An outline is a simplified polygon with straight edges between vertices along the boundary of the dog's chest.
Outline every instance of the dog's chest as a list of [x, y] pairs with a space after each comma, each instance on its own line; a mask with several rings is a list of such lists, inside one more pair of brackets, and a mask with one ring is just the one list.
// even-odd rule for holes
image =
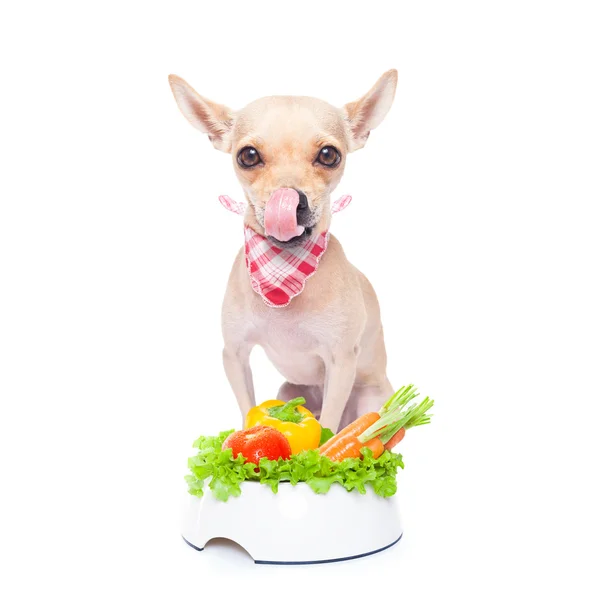
[[251, 334], [253, 342], [262, 347], [274, 366], [292, 383], [313, 384], [322, 384], [324, 377], [324, 369], [323, 356], [327, 354], [327, 326], [324, 319], [320, 316], [315, 318], [296, 316], [289, 311], [271, 309], [263, 316], [253, 319], [255, 326]]

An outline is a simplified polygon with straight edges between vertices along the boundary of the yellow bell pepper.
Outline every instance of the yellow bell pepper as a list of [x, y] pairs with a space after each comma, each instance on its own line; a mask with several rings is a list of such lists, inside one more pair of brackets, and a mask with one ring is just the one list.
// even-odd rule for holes
[[254, 407], [248, 412], [245, 423], [245, 428], [248, 429], [256, 425], [262, 425], [272, 427], [284, 434], [290, 443], [292, 454], [296, 454], [304, 450], [318, 448], [321, 436], [321, 425], [310, 411], [302, 406], [305, 402], [305, 398], [297, 398], [286, 403], [279, 400], [268, 400], [259, 405]]

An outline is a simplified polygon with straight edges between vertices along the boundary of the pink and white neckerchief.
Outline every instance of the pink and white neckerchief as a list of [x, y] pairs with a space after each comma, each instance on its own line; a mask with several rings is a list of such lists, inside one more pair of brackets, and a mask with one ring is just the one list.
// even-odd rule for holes
[[[253, 290], [261, 296], [266, 305], [275, 308], [285, 307], [303, 291], [307, 279], [316, 272], [320, 260], [327, 248], [329, 232], [327, 231], [310, 236], [301, 245], [288, 249], [283, 249], [276, 246], [263, 236], [246, 226], [245, 231], [245, 258]], [[219, 196], [220, 203], [228, 210], [240, 215], [245, 213], [247, 204], [233, 201], [229, 196]], [[331, 211], [335, 214], [346, 208], [351, 202], [351, 196], [345, 195], [333, 203]]]

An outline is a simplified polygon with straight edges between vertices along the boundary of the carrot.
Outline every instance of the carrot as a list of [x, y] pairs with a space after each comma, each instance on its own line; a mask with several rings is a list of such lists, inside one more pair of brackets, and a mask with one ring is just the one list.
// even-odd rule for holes
[[336, 437], [336, 441], [325, 450], [320, 449], [320, 453], [335, 462], [339, 462], [347, 458], [359, 458], [361, 455], [360, 451], [363, 446], [356, 436], [350, 435], [346, 435], [341, 437]]
[[340, 431], [333, 437], [322, 445], [319, 449], [320, 453], [322, 454], [327, 451], [329, 447], [330, 447], [340, 439], [346, 436], [346, 435], [357, 436], [364, 432], [369, 427], [373, 425], [380, 417], [379, 413], [375, 412], [370, 412], [363, 415]]
[[350, 458], [359, 458], [362, 456], [361, 451], [364, 447], [371, 449], [374, 458], [378, 458], [385, 450], [383, 443], [379, 438], [373, 438], [365, 443], [361, 442], [356, 436], [347, 435], [340, 438], [325, 451], [320, 453], [335, 462], [340, 462], [345, 459]]
[[405, 428], [403, 427], [397, 431], [389, 440], [384, 446], [386, 450], [390, 450], [396, 446], [403, 439], [405, 435]]
[[400, 389], [385, 403], [379, 413], [368, 413], [362, 416], [345, 428], [319, 448], [319, 452], [334, 461], [340, 461], [346, 458], [361, 458], [361, 448], [366, 447], [370, 448], [375, 458], [379, 457], [384, 451], [392, 448], [403, 439], [406, 429], [429, 423], [431, 417], [427, 412], [435, 403], [427, 397], [422, 401], [407, 408], [407, 404], [419, 394], [411, 384]]
[[365, 443], [363, 447], [368, 448], [372, 451], [374, 459], [378, 458], [384, 453], [385, 448], [383, 443], [379, 437], [375, 437]]

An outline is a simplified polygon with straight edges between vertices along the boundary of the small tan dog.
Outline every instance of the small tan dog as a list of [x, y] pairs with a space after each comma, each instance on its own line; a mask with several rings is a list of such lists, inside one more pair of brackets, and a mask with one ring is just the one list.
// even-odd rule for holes
[[[286, 306], [274, 308], [267, 305], [251, 285], [244, 249], [237, 254], [231, 273], [222, 309], [223, 355], [225, 370], [243, 416], [256, 404], [249, 359], [252, 348], [259, 344], [286, 381], [276, 397], [285, 401], [302, 395], [323, 425], [335, 431], [365, 412], [378, 410], [394, 391], [386, 375], [386, 353], [377, 297], [367, 278], [348, 261], [337, 239], [329, 235], [327, 250], [323, 253], [318, 269], [306, 284], [305, 289]], [[171, 74], [169, 82], [179, 108], [190, 123], [209, 137], [215, 148], [232, 154], [234, 168], [248, 201], [244, 217], [246, 227], [270, 240], [277, 248], [295, 247], [309, 236], [328, 231], [331, 219], [330, 195], [342, 178], [347, 154], [364, 146], [371, 130], [381, 124], [393, 101], [397, 80], [397, 70], [390, 70], [383, 75], [365, 96], [340, 108], [311, 97], [272, 96], [257, 100], [237, 112], [202, 97], [181, 78]], [[283, 189], [295, 195], [292, 233], [274, 237], [264, 230], [269, 200]]]

